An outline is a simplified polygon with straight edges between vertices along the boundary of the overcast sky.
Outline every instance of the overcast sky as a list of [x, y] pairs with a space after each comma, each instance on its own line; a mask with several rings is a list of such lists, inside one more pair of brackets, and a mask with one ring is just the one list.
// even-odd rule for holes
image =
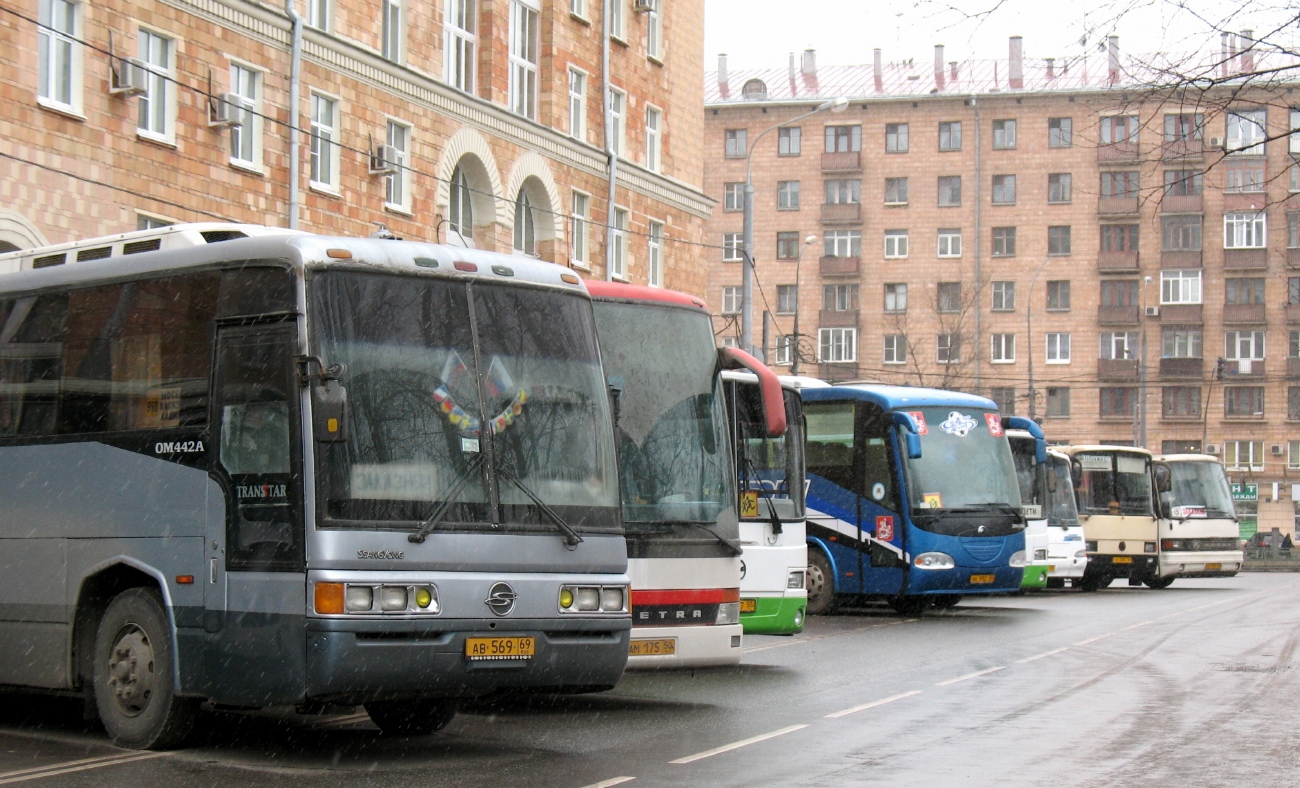
[[[1065, 57], [1096, 50], [1098, 42], [1108, 33], [1119, 34], [1121, 51], [1131, 54], [1217, 48], [1219, 37], [1213, 26], [1220, 25], [1232, 30], [1254, 29], [1257, 37], [1297, 12], [1291, 0], [998, 0], [722, 0], [706, 0], [705, 69], [715, 70], [719, 52], [728, 53], [730, 68], [785, 67], [788, 53], [814, 47], [821, 65], [869, 64], [872, 48], [881, 47], [886, 62], [910, 58], [929, 63], [935, 43], [946, 45], [945, 60], [1006, 58], [1008, 37], [1023, 35], [1026, 58]], [[1283, 35], [1292, 43], [1300, 32], [1293, 24]]]

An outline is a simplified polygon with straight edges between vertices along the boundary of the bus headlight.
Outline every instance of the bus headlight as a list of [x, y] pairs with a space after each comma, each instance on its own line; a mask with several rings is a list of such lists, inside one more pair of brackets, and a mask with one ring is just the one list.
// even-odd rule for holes
[[588, 613], [593, 612], [622, 613], [627, 611], [628, 594], [625, 586], [589, 586], [563, 585], [560, 589], [558, 599], [560, 613]]
[[1034, 553], [1034, 561], [1045, 561], [1047, 558], [1047, 549], [1037, 549]]
[[918, 568], [931, 570], [955, 568], [955, 560], [947, 554], [940, 552], [928, 552], [917, 555], [913, 561], [914, 565]]
[[805, 570], [795, 570], [789, 572], [787, 582], [787, 589], [801, 589], [805, 588]]
[[369, 586], [348, 585], [346, 589], [346, 608], [348, 612], [369, 612], [373, 606], [373, 588]]
[[1026, 564], [1026, 557], [1024, 551], [1017, 551], [1009, 557], [1009, 566], [1013, 568], [1023, 568]]
[[625, 596], [624, 591], [621, 587], [606, 587], [601, 589], [600, 603], [600, 607], [603, 612], [622, 612], [624, 609], [624, 600]]
[[1086, 540], [1085, 543], [1085, 550], [1089, 552], [1097, 552], [1098, 548], [1098, 542], [1095, 540]]
[[1156, 553], [1156, 542], [1144, 542], [1144, 553]]
[[380, 592], [381, 609], [384, 611], [397, 611], [406, 610], [408, 603], [408, 595], [406, 587], [396, 586], [382, 586]]
[[719, 603], [717, 615], [715, 622], [716, 625], [731, 625], [739, 623], [739, 602]]
[[1075, 559], [1081, 559], [1086, 558], [1087, 554], [1086, 550], [1080, 550], [1075, 553]]

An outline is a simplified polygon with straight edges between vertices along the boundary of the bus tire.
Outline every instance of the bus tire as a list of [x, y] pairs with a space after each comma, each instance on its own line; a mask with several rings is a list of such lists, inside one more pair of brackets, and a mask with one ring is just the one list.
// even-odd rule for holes
[[887, 604], [899, 615], [905, 617], [919, 617], [934, 604], [928, 596], [910, 595], [900, 595], [889, 599]]
[[439, 731], [446, 727], [456, 715], [459, 706], [455, 700], [443, 699], [421, 699], [398, 701], [373, 701], [364, 704], [365, 709], [373, 721], [383, 733], [391, 735], [410, 736], [430, 735]]
[[837, 603], [834, 587], [834, 574], [829, 559], [817, 548], [811, 546], [808, 550], [808, 563], [806, 580], [807, 600], [807, 615], [825, 615], [834, 611]]
[[1165, 589], [1171, 586], [1176, 578], [1174, 575], [1167, 577], [1149, 577], [1143, 580], [1145, 585], [1152, 589], [1159, 590]]
[[160, 596], [153, 588], [131, 588], [114, 598], [100, 620], [95, 641], [93, 689], [99, 716], [114, 746], [131, 749], [167, 749], [180, 746], [191, 731], [198, 713], [199, 700], [176, 696], [171, 630]]

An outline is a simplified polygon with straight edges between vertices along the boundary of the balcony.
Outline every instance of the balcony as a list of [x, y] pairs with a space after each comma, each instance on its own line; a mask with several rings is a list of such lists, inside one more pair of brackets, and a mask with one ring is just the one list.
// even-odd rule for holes
[[1242, 270], [1261, 269], [1267, 267], [1267, 250], [1263, 248], [1256, 249], [1224, 249], [1224, 270]]
[[1139, 265], [1138, 251], [1122, 251], [1120, 252], [1099, 252], [1097, 260], [1099, 273], [1124, 273], [1137, 272]]
[[1203, 264], [1201, 250], [1162, 250], [1160, 257], [1161, 268], [1177, 268], [1184, 269], [1201, 268]]
[[1289, 379], [1300, 379], [1300, 357], [1287, 357], [1286, 377]]
[[1098, 203], [1098, 216], [1130, 216], [1139, 214], [1139, 199], [1136, 195], [1132, 197], [1100, 197]]
[[823, 152], [821, 160], [821, 170], [826, 171], [858, 171], [862, 170], [861, 159], [861, 153], [857, 151], [849, 151], [845, 152]]
[[860, 267], [860, 257], [856, 256], [850, 257], [827, 256], [820, 257], [820, 274], [825, 275], [855, 275], [859, 273]]
[[1204, 307], [1200, 304], [1172, 304], [1161, 306], [1161, 324], [1201, 324], [1203, 320], [1202, 313]]
[[1140, 156], [1137, 142], [1122, 142], [1099, 145], [1097, 149], [1099, 163], [1103, 164], [1135, 162]]
[[1191, 378], [1200, 379], [1203, 373], [1204, 363], [1202, 358], [1161, 358], [1159, 362], [1159, 374], [1161, 379], [1174, 379]]
[[1223, 324], [1266, 324], [1266, 304], [1225, 304], [1223, 314]]
[[1136, 325], [1139, 321], [1139, 306], [1103, 306], [1099, 306], [1098, 320], [1099, 324], [1108, 325]]
[[1245, 192], [1236, 191], [1222, 193], [1223, 211], [1228, 212], [1248, 212], [1264, 209], [1269, 201], [1265, 192]]
[[859, 318], [859, 310], [855, 309], [849, 310], [833, 310], [821, 309], [819, 315], [819, 326], [823, 328], [838, 327], [857, 327]]
[[832, 204], [821, 204], [821, 222], [826, 223], [861, 223], [861, 205], [857, 203], [844, 203]]
[[1291, 325], [1300, 324], [1300, 304], [1287, 304], [1285, 310], [1286, 322]]
[[1235, 379], [1259, 378], [1265, 375], [1265, 363], [1263, 359], [1247, 360], [1228, 359], [1226, 362], [1224, 380], [1230, 382]]
[[1203, 213], [1203, 195], [1199, 194], [1189, 195], [1181, 195], [1165, 194], [1160, 201], [1160, 212], [1164, 214], [1197, 213]]
[[1201, 160], [1204, 156], [1203, 140], [1199, 139], [1183, 139], [1163, 142], [1159, 150], [1161, 159], [1168, 163], [1172, 163], [1184, 160]]
[[1105, 381], [1138, 381], [1139, 361], [1130, 359], [1100, 359], [1098, 363], [1098, 379]]

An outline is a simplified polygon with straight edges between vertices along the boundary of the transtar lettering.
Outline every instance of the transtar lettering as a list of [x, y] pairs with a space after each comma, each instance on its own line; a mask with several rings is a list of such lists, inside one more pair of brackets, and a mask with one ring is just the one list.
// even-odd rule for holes
[[237, 496], [241, 499], [283, 499], [287, 497], [287, 484], [264, 484], [262, 485], [236, 485]]

